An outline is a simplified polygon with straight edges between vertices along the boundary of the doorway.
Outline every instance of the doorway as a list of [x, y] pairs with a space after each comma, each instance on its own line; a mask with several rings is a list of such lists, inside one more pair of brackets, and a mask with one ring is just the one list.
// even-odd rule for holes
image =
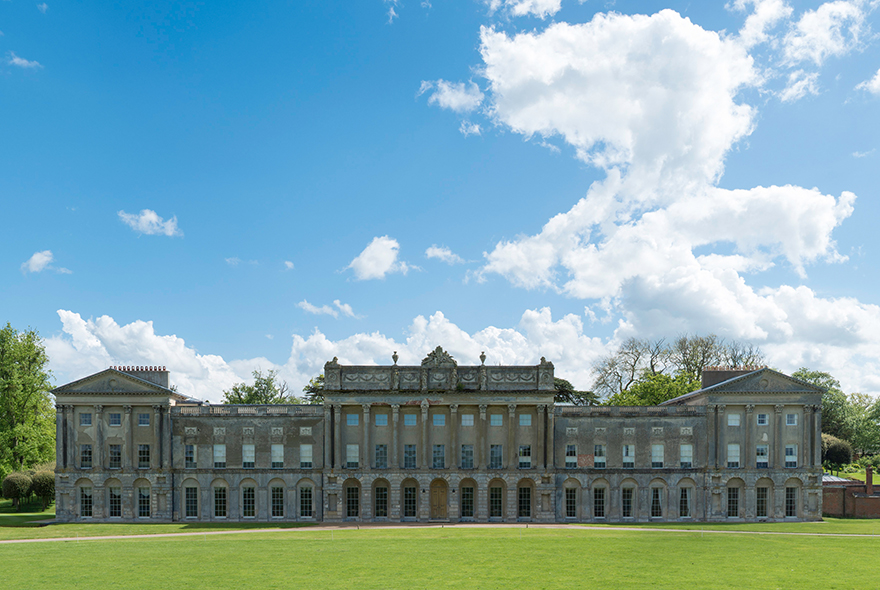
[[431, 507], [430, 514], [431, 520], [444, 520], [448, 519], [448, 486], [446, 480], [438, 479], [432, 482], [430, 488]]

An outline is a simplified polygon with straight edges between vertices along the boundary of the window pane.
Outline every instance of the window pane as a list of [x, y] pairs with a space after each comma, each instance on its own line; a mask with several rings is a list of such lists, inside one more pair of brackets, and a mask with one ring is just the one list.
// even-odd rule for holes
[[433, 445], [433, 462], [432, 464], [434, 469], [445, 469], [445, 445]]
[[309, 469], [313, 467], [313, 451], [312, 444], [300, 444], [300, 468], [305, 469]]
[[388, 517], [388, 487], [377, 487], [375, 490], [375, 517]]
[[474, 518], [474, 487], [463, 487], [461, 490], [461, 514], [463, 518]]
[[226, 468], [226, 444], [213, 444], [213, 452], [214, 468]]
[[473, 426], [474, 424], [474, 415], [472, 414], [462, 414], [461, 417], [461, 422], [462, 426]]
[[243, 468], [254, 468], [255, 464], [255, 448], [254, 444], [244, 444], [242, 447], [243, 464]]
[[445, 415], [443, 414], [434, 414], [433, 417], [433, 425], [436, 426], [445, 426]]
[[412, 444], [408, 444], [404, 446], [404, 469], [416, 469], [416, 445]]
[[522, 487], [518, 489], [518, 517], [523, 518], [531, 518], [531, 488], [527, 487]]
[[278, 469], [283, 468], [284, 464], [284, 444], [271, 444], [271, 467], [274, 469]]
[[[272, 512], [272, 517], [279, 518], [284, 516], [284, 488], [280, 486], [275, 486], [271, 488], [272, 506], [271, 508]], [[301, 508], [301, 516], [307, 516], [302, 513], [302, 506]], [[300, 488], [302, 493], [302, 489], [312, 489], [310, 488]]]
[[194, 518], [198, 517], [198, 487], [185, 487], [185, 514], [186, 518]]
[[520, 414], [519, 417], [519, 425], [522, 426], [531, 426], [531, 421], [532, 417], [531, 414]]
[[414, 414], [404, 414], [404, 426], [416, 426], [417, 420], [417, 416]]
[[375, 426], [387, 426], [388, 422], [388, 415], [383, 413], [376, 413], [375, 416]]
[[346, 414], [346, 422], [348, 426], [357, 426], [359, 423], [359, 415], [355, 413]]
[[605, 502], [606, 492], [605, 488], [596, 488], [593, 490], [594, 504], [593, 512], [594, 518], [605, 518]]
[[242, 490], [242, 516], [248, 518], [255, 516], [255, 489], [252, 487], [244, 487]]
[[490, 426], [503, 426], [503, 414], [490, 414]]
[[358, 468], [359, 464], [359, 444], [347, 444], [346, 447], [346, 467], [350, 469]]

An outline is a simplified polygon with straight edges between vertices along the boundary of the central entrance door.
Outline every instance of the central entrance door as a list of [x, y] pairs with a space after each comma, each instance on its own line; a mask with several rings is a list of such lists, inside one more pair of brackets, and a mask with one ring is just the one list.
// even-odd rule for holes
[[448, 517], [447, 496], [448, 488], [446, 481], [441, 479], [432, 481], [430, 488], [431, 504], [430, 518], [433, 520], [446, 520]]

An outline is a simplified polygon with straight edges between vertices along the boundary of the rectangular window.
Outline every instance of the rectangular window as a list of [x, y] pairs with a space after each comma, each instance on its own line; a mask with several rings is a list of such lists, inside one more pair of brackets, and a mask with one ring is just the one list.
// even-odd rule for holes
[[388, 517], [388, 487], [377, 487], [375, 490], [375, 517]]
[[490, 426], [503, 426], [503, 414], [490, 414]]
[[621, 492], [622, 494], [622, 503], [621, 507], [622, 511], [622, 518], [632, 518], [632, 508], [633, 492], [633, 488], [622, 488]]
[[80, 460], [82, 469], [88, 469], [92, 468], [92, 444], [82, 444], [81, 447], [81, 456]]
[[474, 414], [461, 414], [461, 425], [464, 426], [469, 426], [469, 427], [474, 425]]
[[226, 518], [227, 512], [227, 487], [214, 487], [214, 518]]
[[798, 489], [795, 487], [785, 487], [785, 516], [788, 518], [797, 518], [797, 495]]
[[461, 490], [461, 514], [462, 518], [474, 518], [474, 487], [463, 487]]
[[499, 444], [500, 445], [490, 445], [490, 461], [489, 468], [496, 469], [502, 468], [503, 462], [503, 446]]
[[[271, 516], [274, 518], [282, 518], [284, 515], [284, 488], [280, 486], [273, 486], [271, 489]], [[301, 497], [302, 499], [303, 490], [308, 490], [310, 497], [311, 491], [311, 487], [303, 487], [301, 490]], [[302, 506], [301, 508], [301, 516], [307, 516], [302, 513]]]
[[346, 516], [349, 518], [356, 518], [359, 514], [359, 488], [353, 486], [346, 488]]
[[519, 458], [518, 465], [519, 469], [531, 469], [531, 449], [530, 445], [519, 445]]
[[756, 487], [756, 517], [761, 518], [767, 518], [768, 514], [767, 506], [768, 496], [768, 487], [762, 487]]
[[576, 445], [572, 444], [567, 444], [565, 452], [565, 467], [568, 469], [572, 469], [577, 468], [577, 449]]
[[226, 468], [226, 444], [213, 444], [213, 463], [215, 469], [221, 469]]
[[731, 443], [727, 445], [727, 468], [740, 468], [740, 445], [737, 443]]
[[728, 487], [727, 490], [728, 499], [727, 516], [729, 518], [739, 518], [739, 488], [735, 487]]
[[346, 414], [346, 424], [349, 426], [358, 426], [359, 422], [359, 414], [354, 413]]
[[445, 426], [445, 414], [434, 414], [432, 417], [434, 426]]
[[242, 516], [246, 518], [251, 518], [255, 516], [255, 489], [252, 487], [242, 487]]
[[727, 416], [727, 425], [730, 426], [736, 427], [740, 426], [741, 415], [738, 413], [728, 413]]
[[651, 488], [651, 518], [662, 518], [663, 514], [662, 507], [662, 488]]
[[113, 518], [122, 516], [121, 505], [121, 487], [109, 487], [109, 516]]
[[415, 518], [417, 511], [417, 488], [413, 487], [404, 487], [404, 499], [403, 514], [404, 518]]
[[461, 469], [474, 469], [474, 448], [472, 444], [465, 444], [461, 446]]
[[762, 469], [761, 468], [765, 469], [769, 467], [769, 445], [764, 444], [762, 445], [756, 445], [756, 468]]
[[346, 444], [346, 468], [350, 469], [354, 469], [358, 468], [359, 464], [359, 444]]
[[185, 518], [198, 518], [198, 487], [185, 487]]
[[623, 468], [634, 468], [635, 445], [623, 445], [622, 451], [623, 463]]
[[519, 425], [522, 426], [531, 426], [532, 422], [532, 418], [531, 414], [520, 414], [519, 417]]
[[594, 518], [605, 518], [606, 489], [601, 487], [593, 489], [593, 498], [594, 502], [593, 511]]
[[441, 444], [434, 444], [433, 447], [433, 454], [432, 469], [445, 469], [445, 445]]
[[[606, 467], [606, 446], [603, 444], [594, 445], [594, 467], [602, 469]], [[576, 467], [577, 461], [576, 455], [573, 460]], [[568, 457], [566, 457], [566, 461], [568, 462]]]
[[388, 455], [387, 444], [379, 444], [375, 446], [375, 467], [378, 469], [386, 469], [387, 465]]
[[680, 467], [683, 469], [688, 469], [692, 468], [693, 464], [693, 444], [680, 444]]
[[691, 514], [690, 506], [691, 488], [684, 487], [680, 489], [679, 516], [681, 518], [690, 518]]
[[271, 444], [271, 469], [280, 469], [284, 467], [284, 444]]
[[789, 426], [796, 426], [798, 422], [797, 420], [798, 416], [796, 413], [789, 413], [791, 414], [786, 414], [786, 425]]
[[664, 464], [664, 444], [652, 444], [651, 446], [652, 468], [663, 468]]
[[417, 414], [408, 413], [403, 415], [404, 419], [404, 426], [417, 426]]
[[785, 468], [796, 468], [798, 464], [797, 456], [798, 450], [798, 446], [795, 444], [791, 445], [785, 445]]
[[121, 413], [109, 413], [109, 426], [113, 427], [116, 426], [121, 426]]
[[531, 487], [520, 487], [518, 490], [518, 518], [531, 518]]
[[80, 426], [92, 426], [92, 413], [80, 413]]
[[502, 501], [503, 495], [501, 487], [490, 487], [489, 494], [489, 518], [499, 518], [503, 516], [502, 507]]
[[80, 487], [80, 516], [86, 518], [91, 518], [93, 514], [92, 491], [92, 487]]
[[245, 469], [253, 469], [255, 466], [255, 444], [242, 444], [242, 467]]
[[185, 468], [189, 469], [193, 469], [197, 467], [196, 458], [196, 449], [195, 445], [189, 444], [185, 444]]
[[149, 426], [150, 424], [150, 417], [149, 413], [139, 413], [138, 416], [138, 426]]
[[140, 487], [138, 490], [138, 518], [149, 518], [151, 514], [150, 488], [146, 487]]
[[150, 466], [150, 445], [146, 444], [138, 444], [138, 469], [148, 469]]
[[757, 425], [760, 426], [765, 426], [769, 424], [768, 414], [763, 413], [759, 413], [758, 415], [757, 413]]
[[300, 444], [300, 469], [311, 469], [313, 466], [313, 451], [312, 444]]
[[416, 445], [412, 444], [405, 444], [404, 447], [404, 469], [415, 469], [417, 464]]
[[565, 506], [566, 518], [577, 518], [577, 488], [565, 488]]
[[388, 414], [382, 413], [376, 413], [375, 416], [375, 426], [388, 426]]

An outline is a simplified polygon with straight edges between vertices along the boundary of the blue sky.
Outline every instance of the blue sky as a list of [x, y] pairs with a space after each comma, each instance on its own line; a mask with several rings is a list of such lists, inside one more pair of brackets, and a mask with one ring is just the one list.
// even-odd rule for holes
[[469, 364], [485, 349], [490, 363], [534, 363], [543, 355], [579, 387], [588, 388], [592, 363], [630, 336], [654, 338], [708, 332], [761, 345], [772, 365], [790, 371], [804, 365], [830, 371], [851, 391], [880, 394], [880, 319], [876, 225], [880, 174], [880, 2], [863, 0], [812, 2], [746, 0], [724, 3], [531, 0], [296, 2], [256, 8], [242, 3], [132, 3], [119, 7], [4, 0], [0, 2], [0, 212], [4, 228], [0, 253], [0, 310], [16, 328], [35, 327], [46, 339], [57, 383], [115, 364], [167, 365], [181, 390], [210, 400], [256, 367], [277, 369], [295, 390], [334, 356], [351, 363], [388, 363], [393, 350], [414, 364], [438, 343]]

